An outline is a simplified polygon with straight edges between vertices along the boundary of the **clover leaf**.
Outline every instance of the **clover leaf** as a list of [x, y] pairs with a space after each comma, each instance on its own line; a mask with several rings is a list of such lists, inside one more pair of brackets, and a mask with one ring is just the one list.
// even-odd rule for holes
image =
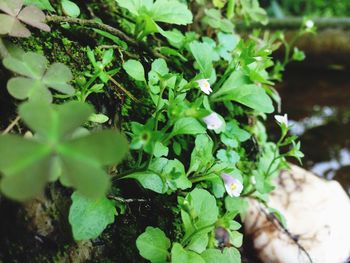
[[21, 118], [36, 134], [32, 139], [23, 138], [17, 135], [4, 135], [0, 137], [0, 170], [3, 176], [0, 186], [4, 195], [17, 200], [24, 200], [35, 196], [41, 192], [48, 181], [55, 181], [58, 177], [63, 185], [76, 188], [78, 192], [91, 198], [98, 198], [105, 194], [109, 186], [109, 178], [102, 166], [116, 164], [121, 161], [127, 151], [127, 142], [124, 136], [117, 131], [105, 130], [79, 136], [75, 134], [93, 112], [92, 107], [85, 103], [74, 101], [59, 105], [48, 104], [44, 102], [34, 101], [22, 104], [19, 108], [19, 114]]
[[48, 60], [42, 55], [33, 52], [29, 52], [18, 56], [7, 56], [3, 61], [4, 66], [8, 69], [22, 76], [10, 79], [7, 85], [7, 89], [12, 96], [18, 99], [23, 100], [28, 98], [30, 100], [41, 100], [51, 102], [52, 100], [52, 95], [48, 88], [51, 88], [68, 95], [74, 95], [74, 89], [69, 83], [73, 77], [69, 68], [63, 64], [59, 63], [54, 63], [48, 67]]
[[50, 27], [45, 23], [45, 14], [39, 9], [35, 6], [28, 6], [22, 9], [25, 0], [0, 0], [0, 10], [6, 13], [4, 14], [0, 14], [0, 34], [8, 34], [15, 37], [30, 37], [31, 33], [21, 22], [45, 31], [50, 32]]

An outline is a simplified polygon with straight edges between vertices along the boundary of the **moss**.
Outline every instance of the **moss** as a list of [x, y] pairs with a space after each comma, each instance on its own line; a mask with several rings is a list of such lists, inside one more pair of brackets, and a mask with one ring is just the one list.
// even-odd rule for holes
[[88, 60], [86, 56], [86, 48], [79, 43], [68, 38], [59, 29], [55, 29], [52, 33], [40, 33], [33, 35], [29, 38], [25, 39], [15, 40], [14, 43], [18, 43], [25, 51], [32, 51], [37, 52], [46, 56], [51, 63], [55, 62], [59, 62], [65, 64], [71, 69], [74, 76], [79, 76], [82, 71], [86, 70], [85, 67], [89, 64]]

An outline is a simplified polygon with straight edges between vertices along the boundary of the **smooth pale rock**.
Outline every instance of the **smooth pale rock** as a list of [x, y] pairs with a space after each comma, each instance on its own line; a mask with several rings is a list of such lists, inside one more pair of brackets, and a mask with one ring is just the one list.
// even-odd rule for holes
[[[256, 252], [263, 262], [270, 263], [302, 263], [307, 262], [322, 263], [341, 263], [346, 262], [350, 255], [350, 199], [337, 181], [326, 181], [303, 169], [291, 164], [291, 170], [282, 172], [280, 176], [276, 179], [277, 189], [269, 196], [269, 206], [281, 212], [287, 220], [287, 232], [273, 215], [272, 217], [263, 206], [255, 200], [249, 199], [250, 206], [244, 222], [245, 228], [245, 232], [252, 237]], [[308, 252], [305, 253], [302, 248]], [[307, 257], [307, 253], [311, 258]]]

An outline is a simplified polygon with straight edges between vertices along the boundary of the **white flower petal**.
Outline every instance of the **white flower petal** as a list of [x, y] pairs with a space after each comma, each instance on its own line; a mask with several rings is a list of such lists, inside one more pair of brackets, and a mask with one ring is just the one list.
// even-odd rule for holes
[[305, 24], [306, 28], [311, 29], [313, 26], [314, 28], [314, 22], [311, 20], [307, 20]]
[[286, 114], [282, 115], [275, 115], [274, 117], [279, 124], [286, 124], [284, 125], [288, 126], [288, 115]]
[[212, 88], [211, 90], [210, 83], [207, 81], [210, 79], [202, 79], [195, 81], [198, 83], [199, 87], [202, 91], [203, 92], [208, 95], [212, 92]]
[[215, 130], [221, 128], [222, 124], [223, 126], [223, 121], [219, 116], [217, 113], [213, 112], [207, 116], [203, 118], [203, 120], [206, 124], [207, 125], [207, 129], [211, 130]]
[[234, 197], [239, 197], [241, 193], [243, 190], [243, 185], [239, 180], [228, 174], [222, 174], [221, 176], [224, 181], [225, 189], [229, 196]]

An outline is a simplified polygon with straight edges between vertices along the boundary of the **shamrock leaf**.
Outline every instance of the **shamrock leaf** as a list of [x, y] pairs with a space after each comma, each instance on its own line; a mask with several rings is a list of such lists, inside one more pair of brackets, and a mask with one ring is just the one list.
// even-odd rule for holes
[[39, 9], [35, 6], [28, 6], [22, 9], [24, 2], [23, 0], [0, 0], [0, 10], [7, 14], [0, 14], [0, 34], [8, 34], [15, 37], [29, 37], [31, 34], [29, 30], [20, 22], [22, 22], [36, 28], [49, 32], [51, 27], [44, 23], [45, 19], [45, 14]]
[[49, 87], [67, 95], [71, 95], [74, 93], [74, 89], [68, 82], [72, 80], [73, 76], [69, 68], [63, 64], [59, 63], [55, 63], [48, 67], [48, 60], [43, 56], [33, 52], [28, 52], [19, 57], [7, 56], [3, 61], [4, 66], [8, 69], [24, 77], [17, 77], [10, 79], [7, 85], [9, 93], [14, 97], [21, 100], [27, 99], [32, 100], [41, 100], [51, 102], [52, 100], [52, 95], [48, 89]]
[[59, 177], [62, 184], [76, 188], [82, 194], [92, 198], [103, 197], [109, 186], [109, 178], [102, 166], [116, 164], [123, 158], [127, 151], [127, 142], [124, 136], [115, 131], [106, 130], [79, 136], [73, 136], [80, 126], [85, 123], [93, 112], [92, 107], [87, 104], [75, 101], [66, 103], [62, 105], [54, 105], [37, 101], [22, 104], [19, 108], [19, 114], [22, 119], [37, 135], [32, 139], [28, 139], [15, 135], [5, 135], [0, 137], [0, 170], [4, 176], [0, 185], [2, 191], [6, 196], [18, 200], [24, 200], [35, 196], [41, 192], [48, 181], [54, 181]]

